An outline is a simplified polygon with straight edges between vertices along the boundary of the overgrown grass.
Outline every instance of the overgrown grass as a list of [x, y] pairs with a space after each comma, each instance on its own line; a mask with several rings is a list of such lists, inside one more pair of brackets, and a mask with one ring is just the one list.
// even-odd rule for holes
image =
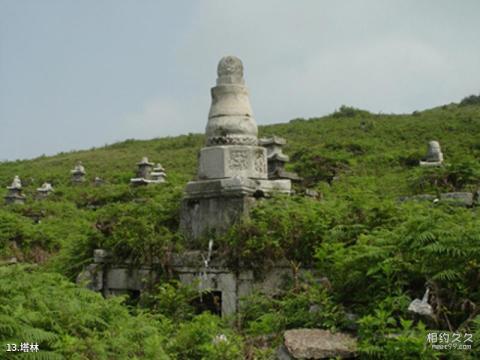
[[[84, 265], [92, 261], [93, 249], [100, 247], [110, 250], [118, 260], [129, 259], [137, 263], [163, 258], [168, 267], [168, 253], [191, 247], [178, 233], [179, 206], [184, 186], [196, 174], [198, 150], [203, 146], [204, 136], [195, 134], [144, 141], [129, 140], [100, 148], [29, 160], [0, 163], [0, 197], [15, 174], [21, 176], [28, 199], [24, 206], [0, 205], [0, 259], [15, 257], [21, 262], [35, 264], [38, 268], [0, 266], [0, 338], [8, 340], [36, 338], [50, 355], [71, 358], [76, 350], [80, 359], [135, 358], [220, 359], [226, 354], [231, 358], [266, 359], [270, 357], [282, 331], [289, 327], [315, 326], [333, 329], [350, 329], [345, 314], [354, 312], [358, 318], [355, 331], [360, 338], [360, 355], [364, 358], [436, 358], [436, 354], [426, 351], [424, 337], [426, 329], [422, 323], [411, 322], [406, 308], [411, 300], [422, 296], [427, 285], [432, 289], [436, 321], [426, 326], [434, 330], [474, 332], [480, 323], [477, 313], [480, 308], [480, 223], [478, 210], [431, 203], [398, 203], [399, 196], [452, 191], [477, 191], [480, 183], [480, 108], [477, 96], [465, 98], [460, 105], [452, 104], [408, 115], [374, 114], [349, 107], [342, 107], [330, 116], [260, 127], [260, 136], [280, 135], [289, 141], [284, 150], [292, 159], [287, 168], [297, 172], [305, 180], [295, 186], [298, 195], [308, 187], [319, 191], [321, 199], [279, 196], [259, 203], [249, 218], [215, 241], [218, 251], [228, 258], [231, 268], [249, 267], [261, 272], [276, 260], [286, 258], [294, 270], [301, 266], [311, 267], [329, 278], [332, 288], [321, 289], [300, 280], [276, 298], [251, 298], [242, 315], [243, 325], [233, 328], [208, 315], [196, 317], [190, 312], [188, 290], [166, 285], [149, 294], [136, 308], [128, 308], [118, 299], [104, 300], [99, 296], [77, 288], [65, 278], [73, 280]], [[143, 155], [161, 163], [168, 173], [168, 183], [144, 188], [132, 188], [127, 184], [135, 171], [135, 164]], [[419, 168], [418, 163], [430, 140], [439, 140], [445, 157], [445, 166], [437, 168]], [[70, 170], [79, 159], [86, 166], [88, 182], [75, 186], [70, 183]], [[47, 200], [33, 201], [35, 190], [46, 180], [54, 185], [55, 193]], [[107, 183], [100, 187], [92, 186], [95, 175], [105, 179]], [[218, 334], [226, 334], [231, 341], [227, 343], [213, 341]], [[321, 305], [323, 310], [312, 317], [310, 312], [312, 305]], [[475, 359], [479, 351], [475, 350], [461, 354]], [[449, 353], [441, 356], [458, 359], [459, 354]]]

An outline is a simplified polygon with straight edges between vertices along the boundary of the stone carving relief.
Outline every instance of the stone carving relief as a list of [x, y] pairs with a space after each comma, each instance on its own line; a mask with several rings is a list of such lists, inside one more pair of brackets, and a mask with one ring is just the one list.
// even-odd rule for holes
[[248, 168], [248, 155], [245, 151], [239, 150], [232, 150], [231, 152], [230, 150], [229, 163], [228, 165], [230, 170], [244, 170]]
[[211, 146], [218, 145], [253, 145], [253, 146], [257, 145], [257, 140], [255, 137], [251, 136], [218, 136], [216, 137], [212, 137], [208, 138], [208, 140], [207, 145]]
[[260, 173], [264, 173], [268, 170], [267, 169], [266, 159], [263, 152], [258, 152], [256, 153], [255, 164], [254, 166], [256, 171]]

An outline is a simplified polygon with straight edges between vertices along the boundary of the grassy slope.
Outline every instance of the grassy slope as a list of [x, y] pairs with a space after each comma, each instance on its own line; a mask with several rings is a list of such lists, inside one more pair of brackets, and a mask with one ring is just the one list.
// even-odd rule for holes
[[[394, 196], [410, 192], [405, 180], [417, 169], [406, 169], [401, 165], [400, 158], [412, 155], [420, 156], [426, 152], [426, 145], [429, 140], [436, 139], [440, 141], [447, 162], [457, 162], [469, 157], [478, 158], [480, 151], [480, 141], [477, 136], [480, 125], [480, 108], [475, 106], [459, 107], [455, 104], [425, 111], [412, 115], [373, 115], [360, 113], [353, 117], [329, 116], [317, 119], [301, 120], [294, 120], [289, 123], [260, 127], [260, 136], [278, 135], [286, 138], [289, 142], [284, 151], [291, 156], [303, 149], [307, 149], [311, 153], [335, 159], [348, 160], [351, 170], [331, 192], [341, 195], [346, 186], [360, 187], [387, 196]], [[83, 161], [90, 179], [98, 175], [113, 184], [126, 183], [135, 171], [135, 163], [143, 156], [147, 155], [152, 161], [159, 162], [165, 167], [171, 182], [181, 185], [193, 177], [196, 171], [197, 153], [203, 142], [203, 135], [192, 135], [141, 141], [130, 140], [101, 148], [60, 154], [50, 157], [41, 157], [31, 160], [0, 163], [0, 173], [1, 195], [5, 194], [5, 186], [9, 184], [14, 174], [20, 174], [29, 195], [44, 181], [51, 181], [58, 187], [67, 186], [69, 181], [69, 171], [78, 160]], [[294, 167], [296, 163], [290, 163], [290, 168]]]
[[[0, 163], [0, 197], [6, 193], [5, 188], [16, 173], [22, 178], [28, 200], [25, 207], [0, 206], [0, 257], [15, 255], [27, 261], [41, 261], [45, 251], [64, 258], [59, 270], [73, 277], [82, 263], [89, 261], [92, 248], [98, 245], [115, 247], [119, 240], [131, 236], [132, 240], [126, 248], [136, 248], [137, 238], [143, 241], [138, 247], [153, 248], [165, 238], [174, 236], [180, 195], [185, 183], [196, 175], [197, 151], [203, 146], [203, 135], [186, 135], [177, 137], [138, 141], [130, 140], [101, 148], [61, 154], [22, 161]], [[374, 201], [391, 200], [401, 195], [409, 195], [420, 191], [412, 182], [427, 170], [407, 164], [409, 159], [417, 159], [425, 153], [427, 141], [435, 139], [440, 141], [447, 163], [455, 164], [468, 161], [478, 167], [480, 159], [480, 106], [460, 106], [454, 104], [409, 115], [376, 115], [365, 112], [345, 110], [319, 119], [298, 119], [287, 123], [260, 127], [260, 136], [275, 135], [285, 137], [288, 143], [284, 151], [292, 160], [288, 167], [308, 179], [308, 186], [321, 191], [325, 199], [337, 201], [341, 207], [349, 208], [349, 195], [353, 193], [371, 196]], [[131, 189], [128, 184], [136, 169], [135, 163], [143, 156], [148, 156], [151, 161], [160, 162], [167, 170], [169, 183], [146, 189]], [[69, 171], [78, 160], [84, 162], [90, 183], [74, 187], [69, 184]], [[45, 180], [54, 183], [56, 193], [49, 201], [39, 202], [32, 199], [35, 191]], [[122, 224], [115, 224], [118, 233], [109, 240], [109, 235], [100, 235], [93, 225], [114, 223], [115, 218], [121, 218]], [[338, 178], [329, 185], [325, 180], [325, 172], [330, 175], [328, 165], [340, 170]], [[96, 175], [104, 178], [108, 184], [99, 188], [92, 187], [91, 182]], [[474, 190], [477, 184], [468, 184], [461, 189]], [[317, 158], [327, 159], [318, 166]], [[41, 218], [41, 224], [35, 224], [34, 218]], [[138, 198], [142, 198], [145, 205], [138, 205]], [[433, 186], [422, 191], [435, 192]], [[306, 202], [303, 206], [308, 207], [313, 203]], [[96, 205], [96, 211], [88, 205]], [[68, 248], [67, 255], [61, 251]]]
[[[325, 117], [306, 120], [298, 119], [288, 123], [260, 127], [260, 136], [278, 135], [286, 138], [288, 143], [284, 151], [292, 160], [287, 166], [307, 179], [308, 185], [321, 191], [326, 199], [347, 201], [350, 194], [357, 193], [377, 199], [393, 199], [418, 192], [435, 192], [432, 186], [421, 189], [413, 183], [426, 171], [416, 166], [408, 166], [408, 160], [417, 159], [425, 154], [427, 141], [435, 139], [440, 141], [447, 163], [457, 164], [461, 162], [470, 161], [478, 167], [480, 155], [480, 107], [451, 105], [445, 106], [409, 115], [371, 114], [363, 111], [346, 109]], [[24, 185], [24, 192], [28, 196], [27, 207], [12, 210], [28, 217], [37, 214], [42, 215], [42, 207], [49, 207], [46, 220], [53, 222], [57, 220], [73, 227], [77, 226], [80, 218], [85, 220], [84, 227], [96, 217], [90, 205], [114, 207], [118, 204], [131, 204], [136, 197], [147, 197], [150, 202], [165, 203], [164, 198], [177, 194], [169, 206], [178, 209], [180, 195], [186, 182], [195, 177], [198, 150], [203, 146], [204, 135], [190, 134], [182, 136], [140, 141], [131, 140], [96, 149], [58, 154], [54, 156], [21, 161], [0, 163], [0, 197], [4, 196], [6, 189], [14, 175], [20, 175]], [[152, 162], [161, 162], [168, 174], [169, 184], [145, 190], [132, 190], [128, 184], [136, 169], [135, 163], [143, 156], [148, 156]], [[87, 171], [88, 183], [77, 187], [70, 185], [70, 170], [78, 160], [82, 161]], [[33, 200], [35, 189], [45, 181], [52, 182], [57, 192], [45, 205]], [[95, 189], [91, 184], [95, 175], [107, 180], [107, 185]], [[325, 180], [333, 175], [340, 175], [329, 186]], [[175, 232], [175, 222], [173, 214], [168, 227]], [[7, 244], [4, 239], [0, 243], [0, 255]], [[0, 201], [0, 211], [8, 208]], [[52, 239], [39, 241], [43, 245]], [[317, 158], [325, 159], [319, 165]]]

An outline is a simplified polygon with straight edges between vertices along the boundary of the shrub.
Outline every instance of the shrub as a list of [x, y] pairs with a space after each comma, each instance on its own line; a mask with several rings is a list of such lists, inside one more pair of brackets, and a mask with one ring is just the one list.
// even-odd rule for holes
[[241, 338], [226, 326], [219, 317], [208, 313], [204, 313], [197, 316], [190, 322], [180, 324], [177, 332], [170, 341], [167, 346], [168, 351], [172, 354], [174, 359], [181, 360], [206, 360], [243, 359]]
[[168, 321], [154, 318], [148, 314], [130, 315], [127, 308], [122, 305], [123, 297], [118, 297], [104, 300], [101, 295], [88, 290], [79, 288], [64, 279], [61, 275], [43, 272], [32, 267], [19, 266], [0, 267], [0, 332], [1, 346], [4, 350], [6, 343], [16, 343], [21, 342], [38, 343], [43, 358], [59, 359], [65, 358], [102, 359], [110, 358], [121, 359], [139, 358], [154, 353], [157, 359], [169, 359], [162, 349], [162, 344], [165, 334], [169, 329]]
[[381, 229], [361, 236], [355, 244], [349, 246], [327, 239], [318, 247], [317, 256], [321, 270], [328, 276], [339, 293], [344, 302], [363, 312], [369, 312], [376, 308], [384, 299], [393, 294], [397, 296], [421, 297], [425, 291], [425, 283], [431, 288], [435, 315], [439, 325], [443, 328], [465, 326], [464, 322], [474, 310], [466, 311], [465, 304], [480, 302], [479, 294], [475, 289], [475, 279], [480, 273], [478, 262], [480, 255], [480, 223], [476, 215], [467, 209], [444, 206], [434, 207], [424, 204], [404, 204], [398, 215], [399, 224], [391, 229]]
[[410, 180], [413, 188], [415, 192], [436, 191], [461, 191], [468, 187], [473, 187], [475, 190], [480, 180], [480, 164], [475, 161], [465, 161], [452, 164], [448, 164], [444, 167], [424, 168], [420, 169]]
[[337, 118], [363, 116], [370, 115], [369, 111], [362, 110], [352, 107], [344, 105], [343, 104], [340, 108], [333, 113], [332, 117]]
[[275, 298], [268, 297], [260, 294], [254, 294], [248, 297], [243, 300], [241, 312], [242, 324], [247, 334], [254, 336], [272, 334], [278, 334], [287, 329], [298, 328], [322, 328], [334, 331], [340, 328], [346, 324], [345, 314], [342, 308], [336, 304], [332, 297], [325, 288], [310, 281], [304, 281], [297, 287], [290, 288], [289, 290]]
[[480, 105], [480, 94], [478, 95], [472, 95], [468, 96], [461, 100], [460, 105], [461, 106], [476, 105]]

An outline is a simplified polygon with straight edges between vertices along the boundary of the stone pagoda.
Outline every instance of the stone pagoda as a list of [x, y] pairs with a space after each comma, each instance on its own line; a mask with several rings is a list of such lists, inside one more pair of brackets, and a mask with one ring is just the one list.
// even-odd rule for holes
[[54, 190], [51, 184], [47, 182], [44, 182], [41, 187], [36, 189], [37, 193], [37, 196], [36, 196], [38, 200], [44, 199], [48, 197], [50, 193], [52, 193]]
[[180, 227], [187, 238], [197, 239], [210, 233], [222, 233], [243, 215], [247, 215], [256, 198], [268, 195], [273, 192], [291, 193], [291, 180], [269, 180], [267, 166], [267, 149], [258, 145], [257, 128], [249, 100], [249, 94], [244, 82], [242, 61], [232, 55], [221, 59], [218, 65], [216, 86], [211, 89], [212, 100], [206, 128], [206, 145], [200, 150], [197, 180], [187, 183], [181, 212]]
[[138, 168], [136, 178], [132, 178], [130, 181], [131, 185], [135, 186], [152, 184], [161, 183], [165, 182], [166, 173], [164, 168], [159, 164], [156, 165], [148, 160], [148, 157], [143, 157], [141, 161], [137, 164]]
[[420, 166], [438, 166], [442, 165], [444, 158], [443, 159], [443, 154], [441, 150], [440, 145], [438, 141], [430, 141], [428, 145], [428, 149], [427, 154], [424, 159], [423, 158], [420, 162]]
[[163, 167], [159, 162], [153, 169], [150, 175], [152, 184], [153, 183], [162, 183], [166, 181], [166, 179], [167, 175], [164, 168]]
[[71, 171], [72, 178], [71, 179], [72, 183], [77, 184], [83, 183], [85, 181], [85, 177], [86, 173], [84, 166], [83, 166], [81, 161], [78, 161], [74, 168]]
[[94, 186], [98, 187], [101, 186], [105, 184], [105, 180], [103, 178], [96, 176], [94, 179]]
[[25, 202], [26, 197], [22, 193], [22, 185], [19, 176], [15, 176], [10, 186], [7, 187], [8, 192], [6, 196], [5, 197], [5, 203], [8, 204], [24, 204]]
[[289, 156], [284, 154], [282, 149], [286, 142], [284, 138], [274, 136], [271, 138], [263, 138], [259, 140], [259, 144], [267, 149], [268, 169], [268, 175], [269, 179], [289, 179], [293, 181], [298, 181], [302, 179], [295, 173], [293, 172], [287, 172], [285, 169], [285, 165], [289, 160]]

